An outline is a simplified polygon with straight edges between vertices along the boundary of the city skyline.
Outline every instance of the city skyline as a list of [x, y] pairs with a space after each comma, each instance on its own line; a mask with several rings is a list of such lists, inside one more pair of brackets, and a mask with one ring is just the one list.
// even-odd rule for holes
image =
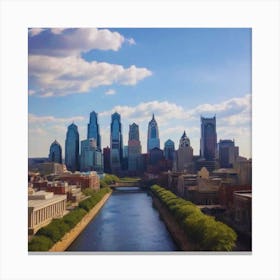
[[[177, 150], [181, 136], [184, 130], [190, 139], [195, 154], [199, 154], [200, 142], [200, 117], [217, 117], [217, 142], [221, 139], [234, 139], [242, 156], [251, 157], [251, 29], [242, 28], [220, 29], [154, 29], [150, 28], [112, 29], [87, 29], [29, 29], [29, 157], [46, 157], [51, 143], [56, 139], [65, 151], [64, 144], [68, 125], [74, 121], [78, 128], [81, 141], [86, 139], [88, 121], [90, 112], [95, 111], [98, 115], [102, 147], [110, 146], [110, 115], [117, 111], [121, 116], [123, 144], [127, 146], [128, 140], [129, 125], [135, 122], [139, 127], [140, 140], [145, 154], [147, 145], [148, 124], [154, 112], [159, 129], [160, 149], [169, 138], [174, 142]], [[79, 43], [74, 39], [80, 38]]]

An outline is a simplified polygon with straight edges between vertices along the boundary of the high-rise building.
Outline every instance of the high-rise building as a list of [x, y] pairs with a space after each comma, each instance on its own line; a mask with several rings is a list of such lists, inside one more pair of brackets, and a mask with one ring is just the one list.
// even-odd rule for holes
[[220, 167], [223, 168], [233, 168], [239, 155], [239, 147], [235, 146], [235, 145], [234, 141], [230, 140], [220, 140], [218, 144], [219, 158]]
[[73, 122], [72, 124], [68, 126], [68, 127], [65, 144], [65, 162], [67, 169], [68, 170], [72, 172], [79, 170], [79, 135], [78, 128]]
[[121, 166], [123, 157], [123, 142], [122, 135], [121, 118], [120, 113], [119, 115], [116, 111], [111, 117], [111, 127], [110, 148], [110, 159], [111, 169], [112, 173], [117, 173], [121, 170]]
[[201, 117], [201, 129], [200, 150], [200, 156], [206, 160], [209, 161], [214, 161], [216, 158], [217, 143], [216, 122], [216, 116], [212, 117], [214, 118], [207, 118]]
[[139, 170], [140, 166], [141, 148], [141, 144], [139, 138], [139, 127], [137, 124], [133, 123], [132, 125], [129, 125], [129, 131], [128, 150], [128, 170], [131, 171], [135, 171]]
[[85, 172], [90, 171], [103, 172], [103, 166], [102, 153], [97, 146], [96, 139], [94, 138], [90, 138], [92, 139], [88, 139], [81, 141], [81, 149], [80, 166], [80, 170]]
[[192, 163], [193, 159], [193, 149], [190, 144], [190, 140], [187, 136], [185, 130], [179, 142], [179, 147], [177, 151], [176, 152], [176, 167], [177, 171], [192, 171], [193, 165]]
[[171, 160], [172, 162], [174, 158], [175, 146], [174, 142], [172, 140], [168, 139], [164, 144], [164, 156], [166, 160]]
[[149, 153], [153, 148], [157, 148], [160, 149], [160, 142], [159, 135], [158, 126], [153, 113], [152, 119], [149, 123], [148, 125], [148, 129], [147, 146], [147, 152]]
[[51, 145], [50, 147], [49, 154], [49, 160], [52, 162], [54, 162], [62, 164], [62, 149], [60, 144], [55, 140]]
[[103, 148], [103, 155], [104, 171], [106, 173], [111, 173], [110, 160], [110, 149], [108, 146], [105, 148]]
[[98, 120], [98, 114], [94, 111], [93, 110], [90, 114], [90, 120], [88, 126], [87, 135], [87, 139], [92, 139], [93, 137], [96, 141], [97, 148], [101, 151], [101, 139], [99, 127]]

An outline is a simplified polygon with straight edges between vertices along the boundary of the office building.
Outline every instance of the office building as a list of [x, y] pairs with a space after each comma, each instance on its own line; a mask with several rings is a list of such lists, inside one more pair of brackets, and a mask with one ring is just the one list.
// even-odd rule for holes
[[84, 172], [89, 171], [97, 171], [98, 173], [102, 173], [103, 171], [103, 166], [102, 153], [98, 147], [97, 148], [97, 143], [95, 138], [92, 138], [81, 141], [81, 147], [80, 166], [80, 170]]
[[116, 111], [111, 117], [111, 131], [110, 129], [111, 134], [110, 141], [110, 160], [111, 170], [113, 174], [118, 174], [120, 171], [123, 158], [123, 142], [122, 135], [121, 116]]
[[233, 167], [235, 164], [239, 155], [239, 147], [236, 147], [234, 141], [230, 140], [220, 140], [218, 144], [219, 163], [221, 168], [233, 168]]
[[103, 148], [103, 156], [104, 172], [107, 173], [111, 173], [110, 160], [110, 149], [107, 145], [107, 147]]
[[129, 131], [128, 150], [128, 170], [130, 171], [134, 171], [139, 170], [140, 166], [141, 148], [141, 144], [139, 138], [139, 127], [137, 124], [133, 123], [133, 124], [129, 126]]
[[73, 122], [72, 124], [68, 126], [68, 127], [65, 144], [65, 162], [67, 169], [68, 170], [72, 172], [79, 170], [79, 135], [78, 128]]
[[101, 151], [101, 139], [99, 126], [98, 121], [98, 114], [94, 111], [93, 110], [90, 114], [90, 121], [87, 128], [88, 128], [87, 133], [87, 139], [92, 139], [92, 138], [96, 140], [96, 144], [97, 148]]
[[49, 161], [58, 163], [62, 164], [62, 149], [60, 144], [55, 140], [51, 145], [50, 147], [49, 154]]
[[190, 172], [193, 171], [193, 149], [190, 144], [190, 140], [187, 136], [185, 130], [184, 132], [181, 138], [180, 137], [179, 147], [177, 151], [176, 152], [176, 157], [175, 155], [177, 171], [186, 171]]
[[173, 141], [169, 139], [164, 143], [164, 156], [166, 160], [170, 160], [173, 161], [174, 159], [175, 145]]
[[207, 118], [201, 117], [201, 129], [200, 150], [200, 154], [201, 158], [203, 158], [207, 161], [212, 161], [216, 159], [217, 142], [216, 123], [216, 116], [212, 117], [214, 118]]
[[154, 115], [153, 113], [152, 119], [149, 123], [148, 125], [148, 129], [147, 146], [147, 152], [149, 153], [153, 148], [157, 148], [160, 149], [160, 145], [159, 132], [157, 123], [155, 119]]

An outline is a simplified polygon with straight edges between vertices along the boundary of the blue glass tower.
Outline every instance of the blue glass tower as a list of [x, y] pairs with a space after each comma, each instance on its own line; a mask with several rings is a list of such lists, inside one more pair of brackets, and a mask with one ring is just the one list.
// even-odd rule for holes
[[147, 148], [147, 152], [148, 152], [154, 148], [159, 148], [160, 150], [160, 142], [159, 135], [158, 126], [153, 114], [152, 120], [149, 122], [148, 127], [148, 131]]
[[61, 165], [62, 161], [62, 149], [60, 144], [55, 140], [51, 145], [50, 147], [49, 154], [49, 160], [52, 162], [60, 163]]
[[87, 135], [87, 139], [93, 139], [93, 137], [96, 141], [97, 148], [101, 151], [101, 139], [99, 127], [98, 120], [98, 114], [94, 111], [93, 110], [90, 114], [90, 120], [88, 126]]
[[110, 133], [111, 131], [110, 144], [111, 151], [110, 156], [110, 160], [112, 173], [118, 173], [116, 172], [120, 171], [123, 157], [123, 144], [122, 135], [121, 118], [120, 113], [119, 115], [116, 111], [111, 117], [111, 128]]
[[65, 144], [65, 163], [68, 170], [72, 172], [79, 170], [79, 137], [78, 128], [73, 122], [72, 124], [68, 126], [68, 127]]
[[172, 161], [174, 159], [175, 145], [173, 141], [169, 139], [165, 142], [164, 147], [164, 156], [166, 160], [170, 160]]

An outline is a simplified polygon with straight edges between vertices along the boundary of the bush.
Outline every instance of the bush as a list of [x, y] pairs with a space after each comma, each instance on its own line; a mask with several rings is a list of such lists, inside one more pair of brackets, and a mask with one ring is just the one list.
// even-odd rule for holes
[[29, 241], [28, 247], [28, 251], [48, 251], [53, 245], [54, 244], [51, 239], [45, 236], [34, 236], [30, 242]]
[[160, 199], [163, 204], [167, 207], [170, 212], [174, 217], [182, 228], [190, 240], [197, 244], [197, 246], [200, 250], [211, 251], [231, 251], [235, 244], [237, 237], [237, 235], [234, 230], [225, 224], [220, 222], [216, 221], [214, 217], [209, 216], [202, 213], [198, 207], [194, 204], [190, 202], [178, 197], [171, 192], [157, 185], [153, 185], [151, 189], [154, 195]]

